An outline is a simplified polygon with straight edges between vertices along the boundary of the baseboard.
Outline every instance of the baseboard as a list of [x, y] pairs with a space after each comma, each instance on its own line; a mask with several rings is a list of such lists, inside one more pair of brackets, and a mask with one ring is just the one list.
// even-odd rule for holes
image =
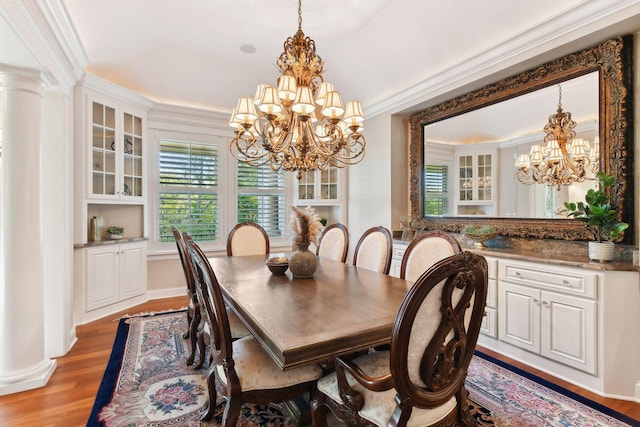
[[186, 286], [166, 289], [150, 290], [147, 291], [147, 296], [149, 300], [152, 300], [168, 298], [182, 296], [187, 296], [187, 291]]
[[57, 365], [57, 360], [45, 359], [40, 365], [35, 367], [31, 372], [21, 372], [15, 375], [0, 378], [0, 396], [6, 395], [43, 387], [47, 384]]

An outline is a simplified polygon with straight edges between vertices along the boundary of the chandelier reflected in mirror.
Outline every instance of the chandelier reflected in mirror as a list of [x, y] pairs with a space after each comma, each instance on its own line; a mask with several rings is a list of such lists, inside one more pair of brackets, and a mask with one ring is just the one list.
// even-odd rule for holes
[[514, 164], [518, 168], [515, 179], [520, 183], [529, 185], [538, 183], [553, 186], [560, 190], [562, 186], [568, 186], [575, 182], [582, 182], [586, 179], [594, 179], [587, 175], [590, 166], [591, 172], [598, 173], [599, 154], [598, 137], [593, 138], [595, 139], [592, 147], [587, 139], [576, 138], [575, 128], [577, 123], [571, 119], [571, 113], [562, 111], [562, 88], [558, 84], [559, 94], [558, 107], [556, 113], [549, 116], [548, 122], [544, 128], [545, 135], [543, 144], [533, 144], [529, 153], [520, 154]]
[[363, 131], [364, 115], [359, 101], [349, 101], [344, 105], [340, 94], [330, 82], [323, 82], [324, 62], [316, 53], [315, 41], [303, 34], [302, 27], [301, 0], [298, 0], [298, 29], [294, 36], [287, 39], [284, 44], [284, 51], [277, 60], [277, 67], [282, 74], [278, 79], [276, 87], [265, 84], [258, 85], [255, 97], [244, 97], [239, 99], [228, 123], [237, 131], [230, 144], [230, 151], [236, 159], [254, 166], [269, 164], [273, 170], [297, 171], [298, 180], [302, 171], [324, 170], [329, 166], [342, 168], [360, 162], [365, 155], [365, 139], [361, 132]]

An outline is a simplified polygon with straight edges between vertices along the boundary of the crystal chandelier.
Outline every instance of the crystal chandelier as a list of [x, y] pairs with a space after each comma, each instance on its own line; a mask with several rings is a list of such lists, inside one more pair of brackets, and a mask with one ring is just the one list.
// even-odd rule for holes
[[544, 129], [546, 135], [544, 139], [544, 145], [536, 144], [532, 145], [530, 153], [519, 155], [515, 163], [518, 169], [516, 173], [516, 180], [521, 183], [530, 185], [536, 183], [554, 186], [560, 191], [562, 185], [567, 186], [574, 182], [581, 182], [589, 178], [586, 173], [590, 164], [592, 172], [598, 172], [598, 140], [596, 136], [593, 149], [587, 140], [575, 138], [575, 130], [576, 122], [571, 119], [571, 113], [562, 111], [562, 90], [559, 84], [559, 98], [557, 111], [549, 117], [548, 122]]
[[301, 0], [298, 0], [298, 29], [294, 36], [287, 39], [284, 44], [284, 51], [277, 60], [277, 65], [282, 75], [277, 82], [277, 88], [266, 84], [258, 85], [255, 97], [244, 97], [239, 99], [228, 123], [237, 131], [230, 144], [230, 151], [236, 159], [254, 166], [269, 164], [273, 170], [297, 171], [298, 180], [302, 171], [323, 170], [330, 166], [343, 168], [361, 161], [365, 153], [365, 138], [361, 133], [363, 129], [364, 115], [359, 101], [350, 101], [344, 106], [339, 92], [334, 89], [332, 83], [323, 82], [324, 62], [317, 54], [314, 40], [305, 36], [301, 28], [302, 24]]

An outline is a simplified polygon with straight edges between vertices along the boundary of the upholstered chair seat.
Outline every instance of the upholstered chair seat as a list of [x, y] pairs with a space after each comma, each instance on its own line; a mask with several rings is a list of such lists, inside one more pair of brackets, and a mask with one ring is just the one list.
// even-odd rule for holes
[[[245, 392], [250, 391], [277, 388], [284, 388], [316, 380], [322, 375], [322, 368], [316, 364], [302, 366], [294, 369], [282, 370], [263, 349], [258, 341], [252, 336], [248, 336], [233, 342], [233, 358], [235, 362], [235, 370], [239, 380], [241, 389]], [[226, 386], [228, 382], [223, 365], [217, 365], [216, 369], [219, 380]]]

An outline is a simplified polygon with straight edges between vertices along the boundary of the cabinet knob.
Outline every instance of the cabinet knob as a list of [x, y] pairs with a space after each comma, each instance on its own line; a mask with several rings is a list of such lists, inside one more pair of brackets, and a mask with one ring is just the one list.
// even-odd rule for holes
[[539, 300], [536, 298], [533, 299], [533, 300], [536, 305], [540, 305], [540, 300]]
[[548, 301], [543, 301], [543, 306], [548, 307], [549, 307], [549, 305]]
[[568, 280], [564, 279], [563, 282], [564, 285], [568, 287], [571, 287], [571, 283]]

